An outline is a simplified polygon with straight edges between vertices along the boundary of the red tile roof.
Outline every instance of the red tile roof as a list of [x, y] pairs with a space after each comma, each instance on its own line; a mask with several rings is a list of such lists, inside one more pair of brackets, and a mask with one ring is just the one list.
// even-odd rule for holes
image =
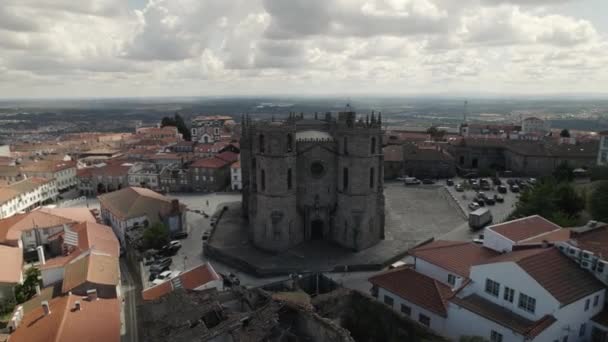
[[9, 284], [16, 284], [21, 282], [22, 278], [23, 256], [23, 252], [21, 248], [4, 246], [0, 244], [0, 258], [2, 266], [0, 268], [0, 283]]
[[417, 272], [408, 266], [404, 268], [398, 268], [372, 277], [368, 280], [374, 285], [397, 295], [407, 301], [426, 309], [443, 317], [447, 317], [447, 300], [453, 296], [453, 293], [449, 287], [434, 279]]
[[231, 168], [234, 169], [239, 169], [241, 168], [241, 164], [240, 160], [237, 161], [231, 164]]
[[[94, 341], [119, 342], [121, 337], [120, 304], [118, 299], [100, 299], [93, 301], [89, 301], [79, 296], [73, 295], [68, 295], [61, 297], [56, 297], [49, 301], [51, 313], [45, 317], [41, 306], [24, 314], [23, 318], [19, 326], [10, 336], [10, 342], [90, 342]], [[80, 302], [81, 310], [74, 310], [76, 300]]]
[[5, 219], [0, 220], [0, 243], [5, 243], [13, 244], [21, 238], [22, 232], [32, 230], [35, 228], [41, 229], [58, 227], [67, 224], [73, 223], [75, 221], [59, 216], [50, 214], [40, 210], [36, 210], [22, 214], [18, 214]]
[[586, 296], [590, 295], [603, 289], [603, 284], [592, 275], [579, 267], [576, 263], [565, 256], [556, 248], [539, 248], [515, 251], [504, 254], [490, 259], [483, 262], [483, 264], [492, 264], [506, 262], [511, 262], [515, 263], [533, 278], [555, 298], [564, 305], [569, 304]]
[[476, 314], [499, 324], [529, 338], [533, 338], [537, 336], [553, 324], [556, 320], [554, 316], [547, 315], [536, 321], [532, 321], [516, 314], [513, 312], [503, 307], [474, 294], [464, 298], [460, 298], [454, 297], [449, 301]]
[[225, 160], [214, 157], [209, 158], [201, 159], [195, 161], [191, 166], [191, 167], [196, 168], [203, 168], [216, 169], [224, 167], [230, 163], [226, 161]]
[[239, 154], [231, 151], [225, 151], [216, 155], [216, 158], [218, 158], [230, 163], [232, 163], [238, 160], [239, 158]]
[[85, 222], [76, 225], [70, 229], [78, 233], [78, 247], [83, 251], [91, 249], [118, 258], [120, 254], [120, 245], [111, 227], [91, 222]]
[[[181, 273], [178, 277], [181, 278], [182, 288], [189, 290], [196, 290], [212, 281], [222, 280], [216, 272], [210, 263], [205, 263], [187, 271]], [[147, 301], [154, 300], [166, 295], [174, 290], [172, 282], [169, 279], [160, 284], [146, 289], [142, 293], [142, 298]]]
[[499, 253], [492, 250], [471, 242], [461, 242], [437, 240], [414, 249], [410, 250], [409, 254], [452, 272], [464, 277], [468, 277], [471, 266], [499, 255]]
[[538, 215], [535, 215], [490, 226], [486, 228], [491, 230], [501, 235], [514, 242], [519, 242], [538, 237], [538, 236], [552, 232], [561, 228], [560, 226]]
[[606, 258], [608, 258], [608, 225], [603, 226], [580, 234], [573, 239], [576, 243], [576, 247], [580, 248], [580, 249], [589, 251], [597, 255], [601, 255]]
[[68, 263], [65, 267], [64, 276], [62, 287], [62, 292], [65, 293], [87, 282], [89, 283], [107, 285], [118, 285], [120, 270], [119, 272], [118, 258], [94, 252], [82, 255]]

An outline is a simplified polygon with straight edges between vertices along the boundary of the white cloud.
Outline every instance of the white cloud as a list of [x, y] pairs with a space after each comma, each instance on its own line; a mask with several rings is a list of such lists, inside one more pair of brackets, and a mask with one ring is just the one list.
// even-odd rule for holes
[[[62, 95], [198, 95], [203, 88], [206, 93], [354, 92], [426, 92], [520, 90], [563, 90], [564, 83], [578, 86], [577, 91], [603, 91], [603, 82], [608, 78], [606, 51], [606, 32], [598, 31], [598, 23], [570, 14], [558, 13], [555, 9], [565, 3], [574, 6], [574, 1], [557, 0], [304, 0], [150, 0], [140, 9], [129, 8], [124, 0], [4, 0], [0, 12], [0, 90], [3, 96], [39, 95], [43, 93]], [[585, 74], [586, 82], [567, 82], [581, 74]], [[608, 11], [608, 5], [597, 10]]]

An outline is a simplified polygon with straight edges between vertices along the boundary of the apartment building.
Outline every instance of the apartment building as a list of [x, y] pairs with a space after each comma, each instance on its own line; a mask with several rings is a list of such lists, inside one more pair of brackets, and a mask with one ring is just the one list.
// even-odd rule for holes
[[26, 212], [48, 203], [55, 201], [59, 193], [57, 188], [55, 179], [33, 178], [28, 178], [23, 180], [6, 185], [0, 187], [0, 219], [9, 217], [22, 212]]
[[55, 180], [58, 191], [63, 192], [78, 186], [76, 162], [72, 161], [38, 161], [25, 164], [21, 166], [22, 172], [28, 177], [35, 177]]

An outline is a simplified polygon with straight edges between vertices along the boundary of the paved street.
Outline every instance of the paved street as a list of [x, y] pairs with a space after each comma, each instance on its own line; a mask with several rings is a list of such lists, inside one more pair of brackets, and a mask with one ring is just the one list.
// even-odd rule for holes
[[137, 275], [132, 274], [130, 269], [124, 259], [121, 259], [120, 264], [122, 287], [121, 289], [123, 297], [122, 324], [122, 330], [121, 328], [122, 335], [121, 342], [138, 342], [139, 340], [137, 316], [137, 302], [141, 292], [141, 287], [136, 279]]

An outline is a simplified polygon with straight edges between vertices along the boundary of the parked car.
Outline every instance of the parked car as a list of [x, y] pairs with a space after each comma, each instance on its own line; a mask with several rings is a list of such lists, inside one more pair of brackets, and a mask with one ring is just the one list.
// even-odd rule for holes
[[487, 198], [483, 201], [488, 205], [495, 205], [496, 203], [494, 199], [492, 198]]
[[409, 185], [417, 185], [421, 183], [417, 178], [413, 177], [406, 177], [404, 181], [404, 183], [406, 186]]
[[447, 179], [446, 181], [446, 185], [448, 186], [452, 186], [454, 185], [454, 181], [451, 179]]
[[494, 196], [494, 200], [498, 203], [502, 203], [504, 202], [504, 198], [500, 195], [496, 194]]
[[502, 185], [502, 181], [499, 179], [501, 178], [495, 177], [492, 180], [492, 181], [495, 186], [498, 186]]
[[508, 193], [507, 192], [507, 187], [505, 185], [502, 185], [498, 186], [498, 192], [502, 194]]
[[512, 185], [513, 185], [516, 183], [515, 179], [513, 179], [511, 178], [507, 180], [507, 184], [511, 186]]
[[209, 231], [205, 231], [204, 233], [203, 231], [202, 239], [203, 241], [207, 241], [209, 239], [210, 233]]
[[485, 205], [485, 201], [482, 199], [478, 198], [474, 201], [476, 201], [480, 207], [484, 207]]
[[144, 258], [143, 260], [144, 266], [149, 266], [153, 264], [156, 260], [154, 257], [147, 257], [149, 258]]
[[175, 239], [186, 239], [188, 237], [188, 233], [186, 232], [179, 232], [173, 235], [174, 240]]
[[431, 184], [435, 184], [435, 181], [431, 179], [427, 178], [426, 178], [422, 180], [422, 183], [425, 184], [429, 185]]
[[480, 207], [478, 203], [476, 202], [470, 202], [468, 206], [470, 210], [474, 211], [475, 210], [479, 209]]
[[515, 193], [519, 193], [520, 191], [520, 187], [517, 185], [515, 184], [510, 187], [511, 192]]
[[458, 192], [463, 192], [464, 190], [464, 188], [462, 184], [458, 184], [455, 186], [455, 190]]
[[474, 243], [479, 244], [483, 244], [484, 240], [484, 236], [483, 234], [479, 234], [478, 237], [474, 238], [473, 241]]
[[172, 262], [172, 258], [164, 258], [157, 260], [152, 266], [156, 265], [157, 266], [171, 266]]
[[164, 265], [152, 264], [154, 265], [150, 266], [149, 271], [152, 274], [159, 274], [167, 270], [169, 270], [169, 265]]
[[174, 240], [169, 242], [168, 246], [170, 246], [170, 248], [178, 248], [178, 249], [182, 247], [181, 242], [176, 240]]

